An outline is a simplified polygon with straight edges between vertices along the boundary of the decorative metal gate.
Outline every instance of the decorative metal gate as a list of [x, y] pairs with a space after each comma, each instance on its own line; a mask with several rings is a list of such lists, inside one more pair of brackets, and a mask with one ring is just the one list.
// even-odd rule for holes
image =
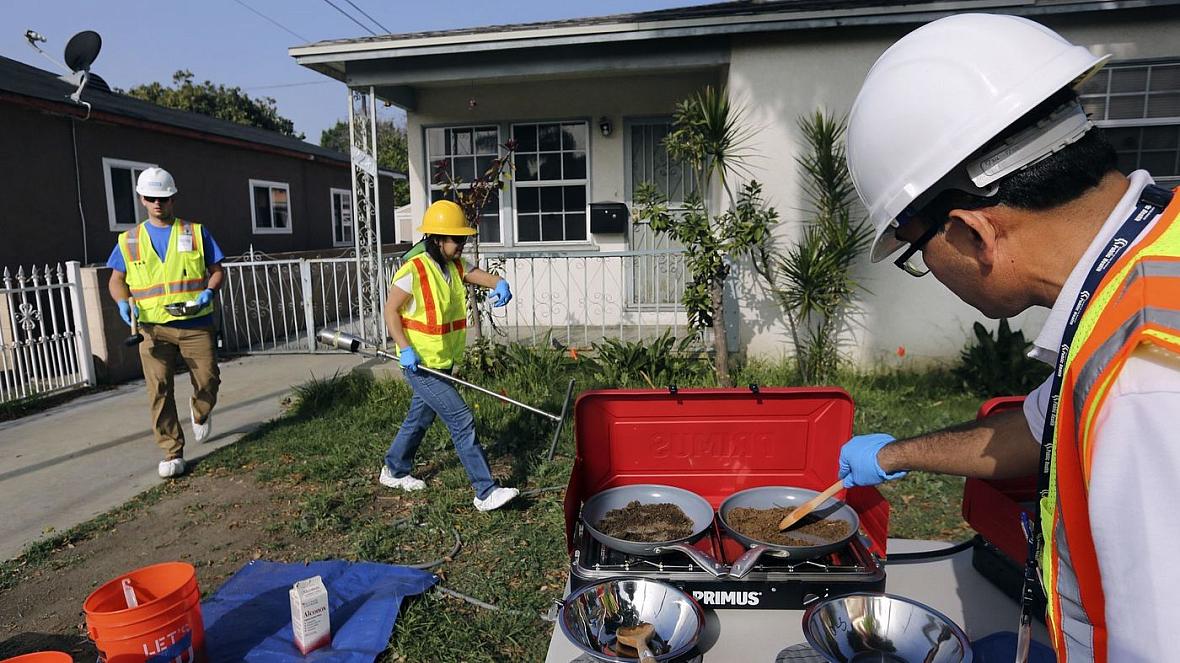
[[[352, 257], [309, 259], [272, 259], [257, 253], [248, 253], [243, 261], [222, 262], [226, 279], [220, 295], [219, 321], [224, 349], [234, 352], [273, 353], [317, 352], [314, 332], [323, 327], [333, 327], [378, 341], [362, 313], [357, 259]], [[386, 282], [399, 261], [391, 256], [375, 280]], [[377, 316], [382, 311], [378, 303]]]
[[[684, 289], [683, 255], [677, 250], [580, 253], [529, 253], [485, 254], [482, 266], [503, 275], [511, 284], [516, 298], [508, 307], [492, 310], [490, 340], [532, 342], [550, 336], [581, 348], [602, 338], [649, 339], [669, 330], [679, 337], [691, 333], [681, 306], [666, 303], [665, 287], [671, 289], [675, 300]], [[222, 262], [227, 277], [220, 296], [220, 325], [224, 346], [228, 351], [260, 353], [317, 352], [314, 332], [323, 327], [335, 327], [380, 343], [361, 323], [357, 261], [350, 257], [322, 259], [272, 259], [251, 252], [242, 261]], [[625, 294], [624, 284], [628, 279], [652, 295], [646, 306], [636, 306]], [[379, 279], [387, 284], [400, 262], [396, 256], [384, 258]], [[648, 270], [653, 264], [663, 270], [653, 283], [645, 280]]]
[[55, 267], [33, 268], [27, 272], [21, 267], [13, 274], [5, 267], [0, 280], [0, 403], [96, 384], [80, 284], [80, 263], [73, 261]]

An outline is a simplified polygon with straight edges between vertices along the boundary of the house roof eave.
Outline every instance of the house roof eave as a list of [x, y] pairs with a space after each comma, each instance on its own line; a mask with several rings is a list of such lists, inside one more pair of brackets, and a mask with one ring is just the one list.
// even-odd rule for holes
[[[759, 14], [738, 14], [679, 19], [633, 20], [643, 14], [625, 15], [629, 20], [617, 22], [601, 22], [602, 16], [595, 20], [498, 26], [481, 29], [320, 42], [288, 48], [288, 53], [301, 65], [309, 66], [360, 60], [403, 58], [498, 50], [513, 50], [603, 42], [685, 38], [698, 36], [924, 22], [952, 13], [968, 10], [998, 11], [1027, 16], [1123, 9], [1136, 9], [1180, 4], [1180, 0], [1123, 0], [1046, 3], [1042, 0], [960, 0], [951, 2], [899, 3], [829, 10], [768, 12]], [[339, 80], [343, 72], [327, 74]]]

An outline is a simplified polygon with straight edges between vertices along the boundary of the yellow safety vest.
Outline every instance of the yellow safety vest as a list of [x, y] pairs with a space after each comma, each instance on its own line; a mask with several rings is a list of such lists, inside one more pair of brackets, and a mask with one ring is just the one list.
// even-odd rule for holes
[[[1178, 194], [1142, 242], [1118, 260], [1096, 290], [1088, 308], [1082, 315], [1065, 366], [1056, 421], [1048, 496], [1041, 500], [1041, 521], [1044, 544], [1039, 556], [1042, 579], [1048, 600], [1047, 623], [1059, 663], [1108, 663], [1104, 592], [1089, 517], [1089, 489], [1093, 461], [1096, 420], [1111, 387], [1128, 357], [1141, 345], [1148, 344], [1180, 355], [1180, 258], [1180, 198]], [[1109, 440], [1113, 444], [1137, 444], [1138, 440]]]
[[449, 369], [461, 356], [465, 348], [467, 319], [466, 288], [463, 281], [464, 271], [460, 260], [454, 260], [447, 267], [451, 276], [448, 283], [438, 265], [428, 254], [421, 253], [408, 260], [398, 269], [393, 278], [394, 282], [409, 274], [413, 274], [411, 295], [416, 304], [412, 314], [407, 314], [404, 306], [399, 312], [405, 332], [422, 365], [436, 369]]
[[[174, 219], [165, 259], [161, 261], [154, 248], [144, 222], [119, 235], [118, 242], [126, 267], [126, 282], [138, 308], [140, 323], [158, 324], [210, 314], [214, 311], [212, 303], [197, 312], [194, 316], [178, 317], [166, 312], [164, 305], [194, 300], [207, 286], [208, 277], [203, 248], [201, 224]], [[180, 251], [181, 237], [192, 250]]]

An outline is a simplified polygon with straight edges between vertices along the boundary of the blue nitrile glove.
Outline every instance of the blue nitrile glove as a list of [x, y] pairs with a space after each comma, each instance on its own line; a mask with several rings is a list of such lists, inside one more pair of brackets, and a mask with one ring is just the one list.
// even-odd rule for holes
[[411, 372], [416, 372], [420, 360], [414, 349], [410, 347], [403, 349], [399, 351], [399, 363], [402, 368]]
[[501, 278], [495, 286], [492, 296], [492, 303], [493, 307], [501, 307], [506, 305], [512, 298], [512, 294], [508, 283], [506, 279]]
[[878, 434], [854, 436], [841, 448], [839, 459], [839, 478], [843, 479], [844, 486], [848, 488], [856, 486], [873, 486], [888, 480], [900, 479], [906, 475], [905, 470], [888, 474], [882, 469], [877, 459], [879, 451], [885, 446], [895, 441], [895, 438], [887, 434]]
[[211, 303], [214, 297], [214, 291], [211, 289], [206, 289], [197, 297], [196, 302], [199, 307], [203, 308]]
[[121, 317], [129, 327], [132, 323], [132, 315], [137, 317], [138, 313], [137, 307], [132, 305], [128, 300], [118, 300], [117, 303]]

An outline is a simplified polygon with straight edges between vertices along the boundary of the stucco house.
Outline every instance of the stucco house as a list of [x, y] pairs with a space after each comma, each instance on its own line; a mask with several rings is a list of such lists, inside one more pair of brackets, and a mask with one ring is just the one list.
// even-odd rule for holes
[[[485, 216], [481, 228], [483, 248], [512, 264], [519, 256], [550, 256], [548, 278], [564, 281], [567, 328], [579, 323], [570, 311], [602, 304], [618, 295], [619, 314], [676, 301], [678, 292], [636, 295], [642, 269], [622, 267], [596, 284], [597, 274], [572, 273], [598, 256], [653, 248], [656, 240], [641, 227], [594, 226], [590, 218], [594, 202], [620, 201], [629, 205], [637, 183], [652, 179], [674, 198], [684, 193], [683, 170], [669, 161], [661, 145], [676, 102], [708, 85], [725, 87], [751, 127], [752, 176], [764, 184], [766, 199], [783, 217], [777, 241], [791, 243], [806, 215], [795, 158], [802, 146], [796, 119], [819, 108], [846, 114], [869, 67], [891, 43], [920, 24], [957, 11], [1005, 12], [1038, 20], [1097, 53], [1113, 54], [1113, 61], [1084, 88], [1086, 107], [1116, 142], [1124, 169], [1146, 168], [1173, 185], [1180, 179], [1180, 48], [1174, 38], [1180, 25], [1180, 2], [1062, 2], [1057, 0], [894, 3], [863, 1], [743, 0], [685, 8], [582, 19], [328, 41], [291, 48], [289, 53], [300, 64], [357, 88], [372, 88], [378, 97], [407, 111], [411, 210], [416, 219], [440, 191], [431, 181], [432, 163], [446, 158], [457, 175], [468, 178], [498, 154], [497, 146], [512, 137], [519, 144], [515, 180]], [[910, 358], [948, 358], [957, 355], [979, 315], [931, 278], [915, 279], [888, 265], [866, 264], [858, 272], [865, 288], [847, 338], [849, 355], [866, 364], [892, 357], [904, 345]], [[732, 292], [736, 309], [730, 334], [751, 353], [774, 356], [789, 352], [789, 338], [781, 313], [746, 270]], [[1039, 328], [1045, 312], [1032, 310], [1013, 322], [1031, 332]], [[533, 314], [544, 305], [539, 276], [530, 276]]]
[[[242, 254], [250, 248], [267, 253], [345, 248], [353, 246], [351, 174], [347, 155], [271, 131], [159, 106], [114, 92], [97, 82], [87, 86], [79, 97], [88, 107], [68, 99], [78, 86], [52, 73], [0, 56], [0, 188], [0, 225], [5, 235], [0, 244], [0, 268], [16, 269], [74, 260], [87, 264], [105, 262], [120, 232], [147, 218], [134, 193], [135, 178], [145, 167], [160, 166], [174, 174], [179, 187], [177, 214], [208, 225], [227, 256]], [[387, 237], [393, 238], [393, 180], [405, 175], [383, 170], [381, 193], [389, 203], [383, 208], [382, 223]]]

